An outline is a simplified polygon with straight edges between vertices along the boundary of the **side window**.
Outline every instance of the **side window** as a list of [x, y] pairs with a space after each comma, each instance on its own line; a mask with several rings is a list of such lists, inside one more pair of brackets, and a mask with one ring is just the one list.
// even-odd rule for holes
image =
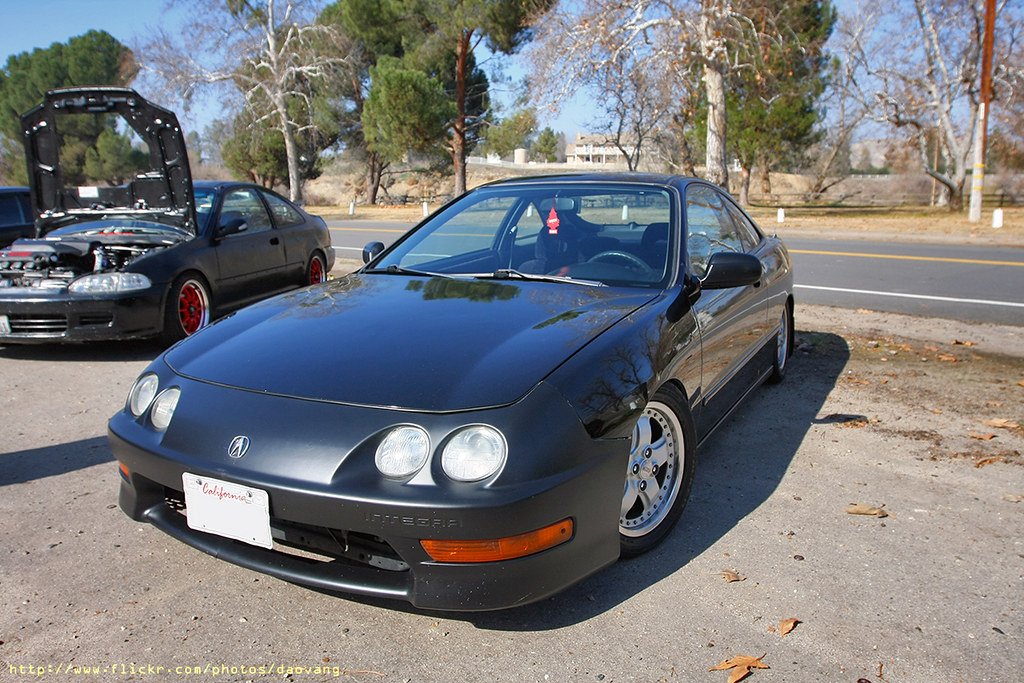
[[749, 252], [753, 250], [761, 241], [761, 236], [757, 229], [743, 212], [727, 201], [725, 205], [737, 229], [740, 240], [743, 245], [743, 250]]
[[544, 224], [543, 217], [540, 210], [533, 201], [520, 216], [516, 225], [515, 236], [515, 242], [516, 246], [534, 243]]
[[724, 200], [716, 190], [702, 185], [695, 185], [688, 189], [686, 197], [687, 251], [692, 271], [700, 278], [707, 272], [707, 263], [712, 254], [722, 251], [740, 252], [744, 250], [737, 228], [726, 209]]
[[304, 218], [292, 205], [275, 195], [267, 193], [262, 193], [270, 207], [276, 226], [280, 228], [298, 225], [304, 223]]
[[20, 204], [18, 196], [11, 194], [0, 195], [0, 225], [15, 225], [23, 223], [22, 208]]
[[225, 217], [229, 214], [237, 214], [246, 220], [248, 226], [245, 234], [269, 230], [272, 226], [270, 217], [256, 191], [250, 188], [240, 188], [229, 191], [225, 196], [221, 211], [221, 223], [225, 223]]

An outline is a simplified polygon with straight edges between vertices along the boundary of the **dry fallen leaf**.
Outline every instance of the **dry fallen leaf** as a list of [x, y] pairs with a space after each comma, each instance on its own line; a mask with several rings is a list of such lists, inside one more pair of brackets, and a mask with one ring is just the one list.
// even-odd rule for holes
[[884, 504], [877, 507], [861, 503], [850, 503], [851, 507], [845, 510], [845, 513], [859, 515], [868, 515], [880, 517], [880, 518], [889, 516], [886, 512], [881, 509], [886, 505]]
[[802, 623], [799, 619], [795, 618], [791, 618], [780, 621], [779, 628], [780, 635], [784, 636], [791, 632], [795, 627], [798, 623]]
[[940, 347], [928, 345], [924, 347], [925, 350], [933, 352], [938, 352], [939, 348]]
[[733, 669], [728, 679], [728, 683], [735, 683], [749, 675], [751, 668], [764, 669], [771, 668], [760, 660], [766, 655], [766, 653], [759, 657], [755, 658], [750, 656], [740, 655], [736, 656], [729, 660], [724, 660], [719, 664], [708, 670], [712, 671]]
[[970, 347], [977, 345], [973, 342], [969, 341], [954, 340], [952, 345], [960, 345]]
[[744, 581], [747, 578], [738, 574], [737, 570], [722, 570], [721, 573], [722, 577], [728, 582]]
[[937, 360], [944, 362], [950, 362], [952, 363], [959, 362], [959, 359], [957, 357], [950, 354], [941, 354], [937, 356]]
[[1018, 387], [1019, 386], [1024, 387], [1024, 380], [1017, 382]]
[[997, 462], [1002, 462], [1002, 458], [996, 457], [989, 457], [981, 460], [975, 463], [975, 468], [980, 468], [992, 463]]
[[1011, 430], [1020, 428], [1019, 423], [1014, 422], [1006, 418], [995, 418], [982, 421], [986, 426]]
[[992, 439], [996, 437], [996, 435], [991, 433], [985, 434], [981, 434], [970, 432], [969, 437], [973, 439], [986, 441]]

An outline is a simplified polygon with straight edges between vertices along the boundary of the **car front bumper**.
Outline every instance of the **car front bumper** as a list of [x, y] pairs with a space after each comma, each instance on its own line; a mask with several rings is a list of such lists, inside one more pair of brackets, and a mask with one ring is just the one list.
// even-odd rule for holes
[[[618, 516], [629, 441], [590, 439], [573, 411], [552, 388], [542, 384], [516, 405], [465, 414], [425, 415], [274, 397], [188, 382], [181, 399], [220, 401], [216, 424], [176, 413], [170, 430], [161, 438], [127, 411], [116, 414], [110, 421], [109, 437], [113, 453], [123, 467], [119, 506], [132, 519], [148, 522], [185, 543], [224, 560], [292, 582], [328, 591], [407, 600], [418, 608], [469, 611], [506, 608], [539, 600], [563, 589], [618, 559]], [[485, 422], [505, 431], [510, 456], [504, 470], [487, 484], [460, 484], [435, 476], [435, 482], [414, 485], [385, 480], [373, 466], [373, 450], [363, 438], [350, 447], [344, 432], [358, 424], [362, 436], [382, 433], [395, 424], [420, 423], [432, 434], [444, 434], [463, 424]], [[268, 493], [274, 548], [267, 549], [189, 528], [184, 508], [182, 476], [186, 472], [262, 489]], [[543, 551], [516, 559], [474, 563], [449, 563], [432, 560], [419, 542], [424, 539], [471, 540], [506, 538], [567, 520], [573, 520], [572, 540]], [[230, 439], [241, 432], [251, 435], [254, 452], [234, 462], [225, 452]], [[289, 435], [255, 451], [270, 436], [256, 427], [261, 422]], [[543, 424], [546, 439], [518, 435], [523, 424]], [[187, 439], [171, 434], [180, 419]]]
[[69, 295], [66, 290], [53, 290], [22, 288], [0, 288], [0, 343], [79, 342], [149, 337], [160, 333], [163, 326], [162, 289], [154, 287], [143, 291], [115, 295], [87, 297]]

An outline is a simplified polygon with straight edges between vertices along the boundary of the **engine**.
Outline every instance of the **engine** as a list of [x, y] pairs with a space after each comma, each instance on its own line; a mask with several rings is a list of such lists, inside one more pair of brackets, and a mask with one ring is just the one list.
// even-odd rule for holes
[[23, 287], [57, 288], [66, 287], [72, 280], [87, 273], [116, 271], [122, 270], [138, 258], [152, 251], [164, 247], [151, 244], [107, 243], [93, 239], [34, 239], [18, 241], [0, 252], [0, 288]]

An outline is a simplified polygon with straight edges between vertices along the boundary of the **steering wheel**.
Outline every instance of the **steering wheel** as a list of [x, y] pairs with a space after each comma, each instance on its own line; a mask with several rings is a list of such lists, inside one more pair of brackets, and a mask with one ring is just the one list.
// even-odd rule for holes
[[587, 263], [614, 260], [626, 261], [630, 265], [641, 271], [644, 275], [653, 279], [656, 275], [655, 271], [645, 262], [634, 254], [619, 250], [609, 250], [597, 254], [587, 259]]

